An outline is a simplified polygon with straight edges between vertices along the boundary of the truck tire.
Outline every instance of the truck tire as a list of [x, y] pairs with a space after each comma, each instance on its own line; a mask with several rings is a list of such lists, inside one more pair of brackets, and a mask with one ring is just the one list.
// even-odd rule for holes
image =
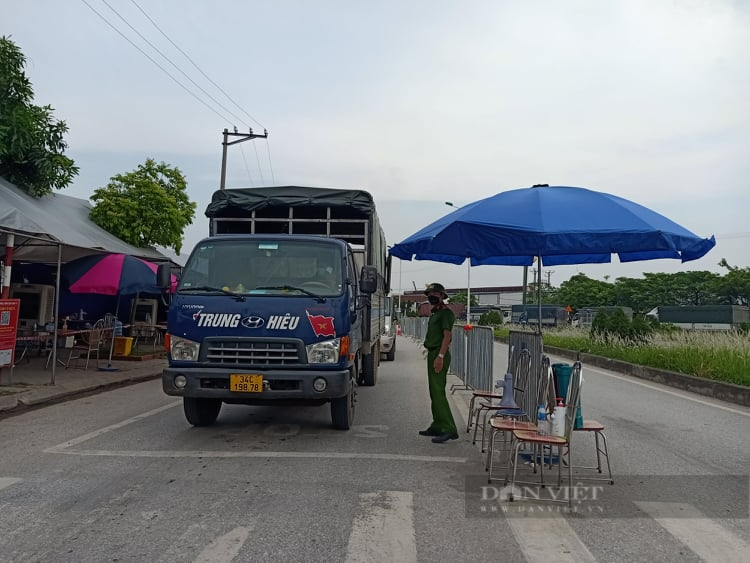
[[352, 376], [348, 392], [344, 397], [335, 398], [331, 400], [331, 413], [332, 425], [334, 429], [343, 430], [349, 430], [354, 421], [355, 405], [354, 379]]
[[362, 360], [362, 366], [363, 370], [362, 375], [362, 384], [365, 386], [374, 386], [377, 381], [377, 376], [379, 360], [380, 357], [379, 348], [373, 349], [371, 354], [363, 355]]
[[191, 425], [199, 427], [212, 425], [216, 420], [222, 406], [222, 401], [215, 399], [197, 398], [183, 397], [183, 403], [184, 413], [187, 420]]
[[386, 360], [389, 361], [394, 361], [395, 359], [396, 344], [396, 340], [394, 339], [392, 346], [388, 353], [386, 355]]

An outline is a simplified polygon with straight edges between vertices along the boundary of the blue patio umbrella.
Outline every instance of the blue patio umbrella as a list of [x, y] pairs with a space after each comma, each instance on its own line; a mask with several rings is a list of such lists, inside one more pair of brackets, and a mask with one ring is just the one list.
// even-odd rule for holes
[[[466, 205], [431, 223], [391, 248], [390, 255], [407, 260], [415, 259], [461, 264], [468, 258], [471, 265], [506, 265], [529, 266], [538, 258], [538, 287], [541, 287], [541, 266], [611, 262], [613, 253], [623, 262], [662, 259], [679, 259], [683, 262], [699, 259], [715, 246], [715, 238], [702, 238], [657, 212], [621, 197], [580, 187], [538, 185], [533, 187], [509, 190]], [[541, 329], [541, 299], [538, 324]]]

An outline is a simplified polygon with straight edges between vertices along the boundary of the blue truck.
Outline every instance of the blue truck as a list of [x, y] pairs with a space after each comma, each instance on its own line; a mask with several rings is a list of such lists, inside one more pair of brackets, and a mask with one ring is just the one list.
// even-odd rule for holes
[[[330, 403], [332, 426], [338, 429], [349, 429], [354, 419], [357, 385], [375, 386], [381, 352], [381, 336], [389, 330], [386, 326], [387, 299], [390, 283], [390, 260], [372, 196], [366, 191], [291, 186], [281, 187], [228, 189], [215, 192], [205, 214], [210, 220], [209, 236], [195, 245], [182, 271], [177, 287], [171, 295], [167, 323], [168, 366], [162, 373], [162, 388], [167, 395], [182, 397], [185, 417], [194, 426], [213, 425], [223, 404], [268, 405], [318, 405]], [[158, 284], [165, 290], [170, 286], [168, 266], [157, 270]]]

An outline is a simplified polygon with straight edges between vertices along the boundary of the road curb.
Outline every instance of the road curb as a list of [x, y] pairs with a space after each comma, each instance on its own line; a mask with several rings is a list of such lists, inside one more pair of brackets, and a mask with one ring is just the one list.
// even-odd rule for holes
[[[573, 360], [579, 360], [583, 363], [622, 373], [631, 376], [687, 391], [720, 400], [744, 406], [750, 406], [750, 387], [742, 386], [681, 373], [634, 364], [586, 353], [552, 346], [544, 345], [544, 352]], [[494, 337], [495, 342], [507, 344], [508, 338]]]
[[0, 413], [13, 410], [13, 409], [17, 408], [18, 402], [17, 398], [14, 393], [14, 395], [0, 396]]
[[750, 387], [742, 386], [681, 373], [634, 364], [581, 352], [544, 345], [545, 352], [574, 360], [579, 360], [584, 364], [592, 365], [621, 373], [709, 397], [744, 406], [750, 406]]
[[67, 401], [118, 388], [156, 379], [161, 377], [161, 370], [157, 373], [141, 374], [113, 381], [92, 384], [83, 386], [79, 388], [60, 392], [53, 392], [47, 395], [36, 396], [28, 391], [21, 392], [11, 397], [0, 397], [0, 415], [5, 416], [16, 414], [44, 406]]

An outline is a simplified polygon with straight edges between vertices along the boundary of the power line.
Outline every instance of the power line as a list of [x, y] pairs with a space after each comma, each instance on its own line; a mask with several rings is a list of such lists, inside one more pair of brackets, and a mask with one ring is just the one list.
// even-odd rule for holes
[[142, 34], [136, 29], [106, 0], [101, 0], [107, 7], [131, 29], [135, 33], [179, 72], [196, 87], [222, 109], [235, 119], [237, 120], [238, 124], [242, 124], [244, 120], [232, 112], [197, 83], [180, 68], [167, 56], [157, 47], [152, 43]]
[[257, 146], [254, 142], [253, 145], [255, 151], [256, 161], [258, 165], [261, 179], [261, 184], [265, 184], [263, 177], [262, 168], [261, 170], [260, 162], [257, 149]]
[[133, 46], [183, 89], [194, 98], [224, 121], [229, 121], [225, 116], [221, 114], [179, 81], [161, 65], [123, 33], [115, 26], [111, 23], [85, 0], [81, 0], [84, 4], [109, 26], [116, 32]]
[[245, 110], [222, 88], [215, 82], [194, 62], [192, 58], [171, 39], [160, 27], [141, 7], [135, 0], [130, 0], [136, 7], [167, 40], [193, 65], [201, 74], [244, 114], [252, 121], [261, 127], [265, 128], [261, 123]]
[[738, 232], [734, 233], [717, 234], [714, 236], [718, 239], [726, 239], [741, 238], [750, 237], [750, 232]]
[[240, 145], [241, 154], [243, 159], [244, 165], [247, 172], [250, 183], [250, 187], [254, 185], [253, 181], [247, 161], [244, 150], [244, 146]]
[[[245, 121], [225, 106], [202, 87], [132, 25], [106, 0], [101, 0], [107, 7], [138, 36], [200, 91], [217, 105], [240, 123]], [[83, 3], [110, 27], [133, 46], [190, 95], [218, 116], [225, 121], [231, 121], [198, 96], [181, 82], [112, 23], [92, 6], [88, 1], [82, 0]], [[173, 41], [167, 35], [158, 25], [135, 1], [130, 0], [136, 7], [162, 35], [213, 85], [231, 102], [243, 113], [256, 123], [261, 124], [245, 110], [223, 89], [214, 81]], [[256, 160], [262, 180], [263, 173], [261, 168], [259, 156], [255, 147]], [[243, 159], [252, 185], [252, 177], [243, 151]], [[269, 165], [273, 178], [273, 169], [269, 149], [268, 153]], [[265, 137], [268, 148], [267, 131], [264, 127], [264, 135], [255, 135], [255, 137]], [[251, 136], [252, 128], [248, 126]]]
[[270, 143], [269, 145], [268, 140], [266, 137], [266, 143], [268, 158], [270, 171], [272, 180], [272, 184], [276, 185], [275, 178], [275, 177], [272, 164], [270, 150]]

